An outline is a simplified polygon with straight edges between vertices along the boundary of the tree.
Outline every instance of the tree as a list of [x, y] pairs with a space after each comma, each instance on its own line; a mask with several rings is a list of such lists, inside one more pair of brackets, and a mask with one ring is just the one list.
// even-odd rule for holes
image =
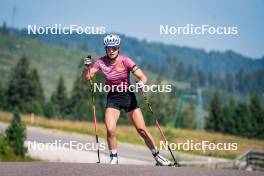
[[44, 114], [43, 105], [39, 103], [41, 102], [34, 100], [32, 101], [28, 103], [27, 102], [26, 112], [30, 113], [39, 114], [37, 115], [42, 115]]
[[190, 102], [190, 104], [186, 106], [183, 110], [182, 117], [181, 116], [182, 120], [182, 128], [193, 129], [195, 129], [196, 125], [196, 118], [195, 120], [196, 115], [195, 108], [195, 104], [194, 102]]
[[41, 115], [43, 115], [43, 111], [45, 102], [44, 93], [41, 82], [40, 81], [39, 75], [37, 70], [36, 69], [32, 69], [30, 72], [29, 76], [31, 81], [30, 82], [30, 90], [32, 90], [28, 93], [30, 93], [31, 100], [28, 104], [27, 102], [26, 112], [33, 113]]
[[90, 90], [89, 89], [88, 84], [85, 84], [85, 80], [84, 82], [80, 77], [81, 76], [77, 76], [76, 81], [75, 79], [74, 87], [71, 94], [70, 103], [70, 108], [71, 118], [74, 119], [82, 120], [87, 119], [88, 114], [91, 114], [90, 110], [89, 97]]
[[43, 88], [41, 83], [37, 69], [32, 69], [30, 73], [31, 85], [31, 93], [30, 91], [32, 98], [36, 101], [37, 101], [42, 105], [44, 105], [44, 102], [45, 100]]
[[209, 117], [207, 123], [207, 129], [213, 130], [216, 131], [223, 131], [222, 116], [221, 102], [219, 96], [219, 92], [217, 91], [215, 91], [213, 95], [213, 97], [210, 104], [210, 112]]
[[8, 143], [14, 151], [16, 155], [24, 157], [26, 152], [26, 148], [24, 147], [24, 143], [26, 139], [26, 127], [24, 123], [21, 120], [18, 110], [15, 110], [13, 116], [13, 118], [9, 127], [7, 128], [6, 133], [6, 138], [8, 142]]
[[6, 104], [6, 98], [4, 92], [4, 90], [0, 81], [0, 109], [4, 109]]
[[226, 79], [226, 86], [225, 86], [227, 91], [232, 92], [234, 92], [235, 88], [234, 83], [234, 79], [232, 74], [228, 73], [227, 72]]
[[9, 30], [5, 21], [4, 20], [2, 27], [0, 27], [0, 32], [1, 34], [8, 35], [9, 34]]
[[264, 111], [262, 107], [261, 106], [259, 98], [255, 95], [251, 97], [250, 106], [250, 110], [252, 122], [252, 132], [251, 136], [263, 139], [264, 137], [263, 130], [264, 132]]
[[245, 72], [244, 68], [240, 68], [239, 72], [236, 74], [237, 85], [236, 86], [237, 90], [238, 90], [242, 93], [246, 92], [245, 91], [245, 84], [246, 86], [245, 81]]
[[206, 78], [204, 73], [198, 68], [197, 71], [198, 76], [199, 86], [205, 86], [206, 82]]
[[236, 107], [234, 112], [236, 123], [236, 129], [237, 133], [235, 134], [240, 135], [249, 136], [250, 131], [251, 129], [250, 114], [248, 105], [244, 102], [239, 102]]
[[227, 133], [232, 134], [236, 134], [237, 130], [236, 132], [236, 124], [235, 113], [234, 113], [236, 105], [235, 99], [231, 96], [229, 100], [229, 103], [224, 106], [222, 112], [225, 120], [224, 123], [224, 132]]
[[60, 113], [60, 109], [58, 105], [53, 103], [54, 102], [50, 101], [49, 102], [45, 104], [44, 111], [44, 113], [45, 117], [52, 118], [57, 118], [61, 117]]
[[28, 113], [34, 112], [34, 113], [42, 115], [43, 113], [43, 108], [45, 99], [44, 96], [43, 90], [38, 73], [36, 69], [30, 70], [30, 64], [28, 60], [24, 55], [18, 62], [18, 63], [12, 71], [11, 78], [9, 82], [8, 87], [6, 92], [7, 102], [7, 109], [10, 110], [14, 110], [12, 109], [17, 108], [22, 112], [30, 112]]
[[208, 74], [207, 83], [207, 87], [211, 87], [213, 83], [213, 79], [212, 74], [210, 71]]
[[16, 106], [17, 107], [19, 111], [25, 112], [26, 110], [27, 103], [31, 101], [32, 99], [31, 92], [30, 94], [31, 89], [30, 76], [28, 71], [29, 69], [29, 63], [27, 58], [23, 56], [19, 61], [15, 68], [12, 71], [11, 79], [10, 79], [7, 90], [6, 94], [7, 100], [7, 105], [9, 110], [13, 110]]
[[65, 117], [67, 115], [68, 111], [68, 106], [67, 108], [68, 102], [68, 101], [66, 89], [63, 77], [61, 75], [60, 78], [59, 78], [57, 87], [56, 91], [51, 97], [51, 102], [56, 105], [58, 105], [61, 117]]

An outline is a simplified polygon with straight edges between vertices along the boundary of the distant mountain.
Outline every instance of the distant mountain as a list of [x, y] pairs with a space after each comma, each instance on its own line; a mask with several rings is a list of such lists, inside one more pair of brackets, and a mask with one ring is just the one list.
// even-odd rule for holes
[[[225, 106], [231, 96], [240, 100], [248, 100], [254, 94], [258, 96], [264, 103], [264, 58], [260, 59], [254, 59], [246, 57], [231, 51], [223, 52], [206, 52], [202, 50], [150, 42], [120, 35], [123, 39], [122, 52], [135, 59], [147, 74], [148, 77], [155, 77], [156, 83], [169, 83], [177, 87], [169, 94], [148, 94], [153, 102], [154, 107], [157, 111], [157, 115], [160, 119], [162, 124], [172, 123], [172, 120], [181, 110], [183, 114], [181, 118], [188, 117], [186, 124], [198, 117], [193, 113], [196, 111], [203, 112], [209, 110], [210, 103], [214, 90], [218, 89], [221, 94], [221, 100]], [[0, 81], [5, 89], [8, 84], [9, 76], [13, 70], [12, 70], [21, 56], [26, 56], [30, 62], [32, 67], [37, 68], [47, 99], [56, 88], [60, 74], [64, 77], [68, 95], [74, 84], [79, 85], [74, 80], [81, 75], [81, 68], [78, 67], [86, 52], [92, 52], [93, 54], [104, 55], [103, 42], [103, 35], [41, 35], [29, 36], [25, 34], [25, 31], [11, 30], [0, 28]], [[99, 93], [100, 97], [97, 98], [100, 109], [104, 109], [104, 94]], [[152, 124], [152, 114], [144, 114], [148, 119], [149, 124]], [[99, 120], [103, 120], [103, 114], [100, 110]], [[144, 113], [151, 113], [145, 109], [147, 105], [142, 108]], [[139, 104], [144, 106], [142, 97]], [[85, 109], [89, 106], [85, 105]], [[84, 107], [84, 104], [79, 107]]]
[[[215, 51], [207, 52], [203, 50], [151, 42], [121, 35], [122, 39], [122, 52], [132, 58], [153, 78], [159, 78], [183, 82], [190, 83], [191, 88], [206, 87], [210, 90], [212, 88], [217, 88], [232, 93], [239, 91], [242, 96], [249, 95], [253, 93], [262, 93], [264, 86], [263, 75], [264, 77], [264, 57], [259, 59], [253, 59], [239, 54], [232, 51], [220, 52]], [[104, 55], [103, 42], [104, 35], [80, 35], [76, 34], [68, 35], [27, 35], [25, 30], [20, 30], [12, 29], [6, 30], [10, 35], [3, 35], [3, 27], [0, 33], [2, 33], [0, 40], [0, 46], [1, 80], [7, 80], [8, 72], [22, 54], [26, 55], [31, 61], [33, 66], [40, 70], [40, 76], [43, 76], [43, 81], [48, 90], [48, 94], [52, 91], [60, 74], [65, 75], [68, 89], [70, 89], [76, 76], [76, 66], [83, 56], [85, 52], [91, 52], [100, 55]]]
[[[215, 51], [207, 52], [201, 49], [195, 49], [187, 47], [181, 47], [174, 45], [168, 45], [160, 43], [147, 42], [147, 41], [121, 35], [122, 41], [122, 52], [133, 58], [138, 61], [149, 64], [163, 66], [163, 68], [166, 68], [167, 64], [171, 64], [171, 61], [175, 60], [175, 63], [181, 63], [186, 66], [192, 65], [193, 67], [197, 67], [205, 73], [211, 73], [215, 77], [220, 75], [218, 74], [234, 74], [238, 72], [242, 67], [246, 72], [254, 71], [260, 69], [264, 69], [264, 57], [257, 59], [253, 59], [232, 51], [221, 52]], [[30, 36], [42, 41], [54, 44], [58, 44], [64, 46], [78, 48], [86, 51], [95, 52], [101, 55], [105, 54], [104, 53], [103, 44], [103, 35], [80, 35], [76, 34], [68, 35], [56, 35], [47, 34], [41, 35]], [[28, 36], [25, 30], [19, 33], [24, 36]], [[170, 59], [170, 62], [167, 60]]]

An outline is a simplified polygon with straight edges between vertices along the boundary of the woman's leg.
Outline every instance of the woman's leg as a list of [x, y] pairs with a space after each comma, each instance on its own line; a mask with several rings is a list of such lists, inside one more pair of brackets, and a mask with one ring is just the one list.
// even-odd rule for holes
[[141, 111], [140, 108], [138, 108], [136, 109], [131, 111], [127, 113], [127, 114], [132, 121], [132, 122], [136, 128], [139, 134], [141, 135], [149, 149], [150, 149], [157, 163], [157, 165], [164, 166], [169, 166], [173, 164], [168, 160], [159, 154], [159, 152], [156, 148], [154, 140], [150, 133], [148, 131], [145, 125], [144, 119]]
[[128, 116], [131, 120], [137, 131], [144, 140], [149, 149], [152, 150], [156, 148], [155, 143], [153, 138], [149, 132], [148, 131], [146, 127], [142, 113], [140, 109], [141, 108], [137, 108], [137, 109], [131, 111], [127, 113]]
[[116, 150], [117, 148], [116, 135], [115, 137], [116, 131], [116, 124], [118, 120], [120, 115], [120, 111], [116, 109], [112, 108], [106, 108], [105, 113], [105, 124], [107, 131], [107, 141], [109, 150]]

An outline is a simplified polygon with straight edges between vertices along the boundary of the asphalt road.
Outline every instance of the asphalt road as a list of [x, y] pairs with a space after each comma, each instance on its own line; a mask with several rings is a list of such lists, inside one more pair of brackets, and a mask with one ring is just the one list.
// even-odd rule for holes
[[[53, 142], [59, 140], [63, 143], [68, 143], [71, 141], [76, 141], [83, 144], [87, 143], [94, 143], [95, 141], [94, 137], [81, 134], [71, 133], [61, 131], [57, 130], [47, 129], [36, 127], [27, 126], [27, 141], [34, 141], [38, 143], [46, 143]], [[55, 150], [56, 151], [48, 150], [35, 150], [28, 147], [28, 152], [30, 156], [41, 159], [46, 161], [57, 162], [66, 162], [89, 163], [95, 163], [97, 160], [97, 155], [96, 151], [81, 151], [73, 150], [69, 151]], [[119, 163], [124, 164], [155, 165], [155, 162], [148, 148], [144, 146], [135, 145], [118, 142], [118, 147]], [[206, 163], [210, 159], [210, 163], [219, 162], [224, 162], [227, 160], [223, 159], [206, 157], [189, 155], [183, 154], [177, 154], [177, 158], [179, 159], [180, 163], [200, 162], [202, 161]], [[102, 163], [109, 163], [109, 154], [106, 146], [106, 149], [101, 151], [101, 155], [100, 155]], [[4, 133], [4, 131], [8, 124], [0, 122], [0, 132]], [[105, 140], [100, 138], [99, 142], [106, 143]], [[167, 152], [161, 151], [163, 155], [170, 154]]]
[[137, 176], [135, 175], [152, 176], [263, 176], [264, 174], [263, 172], [255, 172], [232, 170], [217, 169], [195, 168], [182, 167], [178, 168], [164, 167], [146, 166], [126, 165], [113, 165], [106, 164], [68, 163], [0, 163], [0, 175], [3, 176], [66, 176]]
[[[109, 158], [107, 149], [101, 152], [102, 164], [93, 164], [97, 161], [96, 152], [94, 151], [79, 151], [73, 150], [69, 152], [55, 151], [35, 151], [31, 149], [29, 152], [30, 155], [52, 162], [43, 162], [13, 163], [12, 162], [6, 163], [0, 163], [0, 176], [61, 176], [103, 176], [101, 175], [109, 176], [113, 175], [115, 176], [124, 175], [128, 176], [141, 175], [150, 175], [154, 176], [159, 175], [164, 175], [168, 176], [172, 175], [183, 176], [191, 175], [195, 176], [218, 175], [238, 176], [249, 175], [264, 175], [264, 173], [259, 172], [255, 172], [232, 170], [197, 168], [182, 167], [178, 168], [166, 167], [155, 167], [153, 159], [149, 151], [146, 147], [127, 144], [119, 143], [118, 150], [119, 148], [119, 162], [122, 164], [113, 166], [105, 163], [108, 163]], [[27, 141], [35, 141], [39, 143], [51, 142], [55, 140], [60, 140], [63, 142], [68, 142], [72, 139], [81, 143], [94, 142], [94, 138], [89, 136], [72, 133], [67, 133], [55, 130], [46, 129], [34, 127], [27, 127]], [[0, 122], [0, 132], [3, 132], [7, 125]], [[105, 142], [102, 138], [100, 141]]]
[[[75, 141], [82, 144], [91, 143], [95, 143], [95, 138], [90, 136], [80, 134], [63, 132], [61, 131], [36, 127], [27, 126], [27, 142], [30, 141], [44, 144], [56, 141], [61, 141], [61, 143], [70, 143], [71, 141]], [[30, 156], [44, 160], [55, 162], [67, 162], [90, 163], [96, 163], [97, 159], [97, 155], [96, 150], [92, 150], [88, 151], [86, 150], [78, 151], [73, 149], [69, 151], [59, 150], [39, 150], [28, 148], [28, 152]], [[130, 144], [118, 143], [118, 151], [119, 159], [120, 163], [125, 164], [135, 164], [154, 165], [155, 163], [150, 151], [146, 147], [142, 146], [135, 146]], [[101, 163], [109, 163], [109, 153], [107, 148], [106, 141], [100, 138], [100, 142], [105, 144], [106, 148], [105, 150], [100, 151]], [[0, 132], [3, 132], [7, 126], [7, 124], [0, 122]]]

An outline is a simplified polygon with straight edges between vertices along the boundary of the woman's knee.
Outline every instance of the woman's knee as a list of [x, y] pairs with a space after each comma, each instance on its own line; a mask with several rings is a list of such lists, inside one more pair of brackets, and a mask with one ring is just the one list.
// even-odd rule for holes
[[115, 127], [107, 127], [107, 136], [110, 137], [114, 137], [116, 133], [116, 131]]

